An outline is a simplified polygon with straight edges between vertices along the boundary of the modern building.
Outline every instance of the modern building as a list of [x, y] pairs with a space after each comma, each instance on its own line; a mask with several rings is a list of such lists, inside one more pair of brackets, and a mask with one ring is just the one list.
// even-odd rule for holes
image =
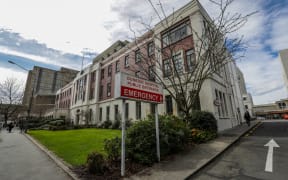
[[[31, 112], [29, 113], [33, 116], [42, 116], [47, 109], [54, 108], [56, 92], [61, 88], [73, 80], [78, 72], [78, 71], [66, 68], [61, 67], [59, 71], [54, 70], [42, 67], [34, 66], [33, 70], [29, 71], [26, 83], [22, 104], [28, 108], [31, 107]], [[31, 100], [31, 105], [30, 103]]]
[[[70, 111], [66, 111], [65, 117], [70, 117], [74, 124], [100, 124], [107, 120], [114, 121], [120, 114], [125, 113], [125, 118], [134, 121], [144, 118], [149, 114], [154, 113], [155, 105], [150, 103], [137, 101], [126, 100], [125, 107], [125, 112], [122, 112], [122, 100], [114, 98], [115, 84], [115, 75], [119, 72], [123, 72], [132, 75], [136, 77], [156, 81], [154, 75], [148, 72], [155, 71], [156, 75], [165, 80], [173, 75], [173, 71], [181, 71], [183, 77], [193, 71], [193, 61], [198, 58], [194, 58], [198, 55], [195, 53], [196, 45], [199, 41], [197, 38], [203, 31], [205, 20], [210, 18], [198, 1], [191, 1], [168, 17], [164, 21], [169, 22], [169, 27], [163, 26], [161, 21], [152, 29], [133, 42], [123, 41], [117, 41], [94, 59], [92, 64], [78, 73], [73, 82], [57, 92], [56, 111], [62, 108], [58, 105], [65, 101], [70, 102], [66, 108], [70, 105]], [[239, 72], [241, 72], [236, 66], [235, 62], [231, 61], [226, 65], [220, 71], [204, 81], [203, 85], [198, 95], [201, 110], [205, 110], [213, 113], [217, 119], [219, 131], [230, 128], [239, 124], [244, 121], [243, 117], [245, 110], [243, 99], [243, 90], [247, 94], [246, 89], [239, 80]], [[167, 114], [181, 115], [181, 111], [172, 97], [166, 88], [163, 93], [164, 103], [158, 105], [158, 114], [168, 113]], [[171, 59], [165, 57], [165, 54], [173, 44], [173, 60], [177, 65], [174, 70], [170, 68]], [[161, 58], [159, 64], [147, 64], [147, 61], [156, 57]], [[72, 87], [71, 94], [67, 95], [65, 100], [58, 96]], [[191, 93], [192, 88], [185, 93]], [[164, 71], [157, 71], [157, 67]]]
[[257, 118], [272, 119], [281, 119], [285, 116], [283, 115], [288, 115], [288, 99], [280, 99], [280, 100], [273, 103], [268, 104], [258, 105], [253, 106], [253, 110]]

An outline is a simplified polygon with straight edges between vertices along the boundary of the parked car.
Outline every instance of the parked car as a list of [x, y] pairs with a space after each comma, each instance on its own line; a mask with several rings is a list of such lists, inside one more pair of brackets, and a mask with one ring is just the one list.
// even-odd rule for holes
[[288, 114], [284, 114], [283, 116], [282, 114], [282, 118], [286, 120], [288, 120]]

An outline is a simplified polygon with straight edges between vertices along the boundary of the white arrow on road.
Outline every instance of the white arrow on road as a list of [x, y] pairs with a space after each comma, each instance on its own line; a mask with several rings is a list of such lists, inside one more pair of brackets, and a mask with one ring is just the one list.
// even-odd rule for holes
[[268, 146], [269, 148], [268, 147], [268, 152], [267, 156], [266, 161], [265, 171], [269, 172], [273, 172], [273, 148], [276, 147], [281, 147], [273, 140], [275, 139], [271, 139], [268, 143], [263, 146]]

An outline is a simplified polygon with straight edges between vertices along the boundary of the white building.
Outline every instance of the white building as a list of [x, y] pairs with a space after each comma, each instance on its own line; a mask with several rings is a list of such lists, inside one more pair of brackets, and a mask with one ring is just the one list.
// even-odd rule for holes
[[[185, 73], [189, 73], [188, 62], [196, 56], [195, 51], [197, 40], [195, 33], [201, 34], [203, 27], [203, 22], [204, 18], [209, 18], [206, 12], [197, 1], [191, 1], [179, 10], [175, 11], [174, 16], [167, 16], [169, 22], [173, 20], [173, 24], [168, 28], [164, 28], [161, 24], [161, 22], [154, 27], [153, 32], [147, 32], [137, 40], [137, 44], [134, 42], [130, 43], [126, 41], [118, 41], [96, 57], [93, 61], [93, 64], [80, 71], [69, 87], [72, 87], [70, 99], [71, 97], [70, 111], [65, 111], [75, 124], [100, 124], [107, 120], [115, 120], [122, 112], [122, 101], [114, 98], [115, 73], [119, 72], [123, 72], [137, 76], [143, 77], [141, 70], [132, 68], [141, 61], [141, 57], [140, 52], [147, 53], [148, 56], [160, 56], [162, 60], [160, 66], [164, 68], [166, 59], [153, 47], [161, 47], [162, 50], [166, 49], [163, 44], [166, 32], [173, 32], [175, 36], [173, 44], [184, 43], [185, 47], [180, 47], [174, 52], [178, 59], [179, 67]], [[203, 85], [199, 94], [199, 99], [202, 110], [208, 111], [213, 113], [217, 119], [219, 131], [230, 128], [239, 124], [243, 121], [244, 107], [243, 98], [240, 88], [241, 86], [238, 80], [238, 69], [235, 63], [231, 62], [225, 66], [219, 74], [215, 74], [212, 78], [205, 80]], [[154, 113], [154, 104], [137, 101], [126, 101], [125, 110], [125, 115], [126, 119], [138, 120], [144, 118], [149, 114]], [[158, 111], [161, 115], [165, 113], [179, 115], [179, 112], [176, 103], [168, 92], [164, 90], [164, 103], [158, 106]], [[194, 27], [193, 33], [188, 27]], [[154, 68], [149, 66], [148, 68]]]

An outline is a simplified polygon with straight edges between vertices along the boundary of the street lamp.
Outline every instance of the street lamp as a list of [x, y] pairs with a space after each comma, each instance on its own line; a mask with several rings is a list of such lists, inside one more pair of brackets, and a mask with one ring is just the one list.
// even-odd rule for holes
[[[36, 79], [34, 79], [34, 83], [33, 83], [31, 95], [30, 100], [28, 105], [27, 114], [27, 124], [30, 118], [30, 115], [32, 107], [32, 103], [34, 94], [34, 91]], [[15, 65], [24, 70], [28, 72], [28, 74], [30, 70], [29, 70], [18, 64], [12, 61], [8, 60], [9, 63]], [[27, 132], [28, 124], [27, 125], [26, 129], [25, 127], [25, 132]], [[33, 75], [33, 72], [30, 73]]]

